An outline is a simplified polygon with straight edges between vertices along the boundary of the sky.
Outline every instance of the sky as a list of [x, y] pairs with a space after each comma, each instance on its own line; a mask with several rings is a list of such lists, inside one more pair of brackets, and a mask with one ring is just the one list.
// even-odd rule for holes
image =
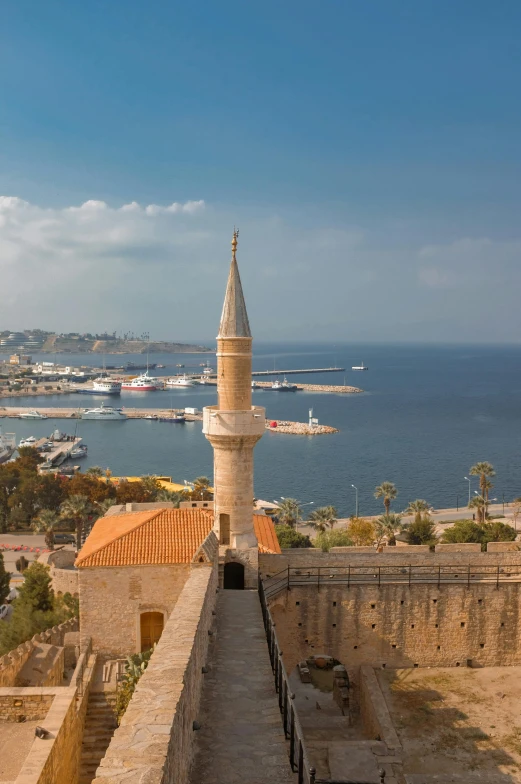
[[521, 282], [521, 65], [519, 0], [327, 0], [201, 1], [184, 4], [167, 0], [6, 0], [2, 7], [0, 43], [0, 329], [149, 332], [152, 339], [209, 341], [216, 335], [227, 275], [233, 226], [240, 228], [238, 258], [254, 338], [267, 340], [478, 342], [520, 342], [521, 330], [520, 286]]

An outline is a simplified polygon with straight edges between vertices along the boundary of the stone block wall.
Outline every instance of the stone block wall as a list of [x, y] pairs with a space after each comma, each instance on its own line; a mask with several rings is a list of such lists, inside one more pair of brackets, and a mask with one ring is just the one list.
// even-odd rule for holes
[[299, 661], [318, 653], [332, 655], [348, 668], [364, 664], [393, 667], [434, 666], [466, 666], [469, 659], [477, 666], [521, 665], [521, 583], [490, 583], [460, 584], [415, 584], [357, 585], [353, 586], [326, 584], [318, 590], [316, 586], [296, 586], [276, 596], [269, 605], [277, 626], [277, 634], [289, 674]]
[[79, 592], [79, 571], [75, 569], [71, 569], [51, 568], [51, 572], [52, 588], [56, 594], [60, 594], [69, 593], [74, 596], [77, 596]]
[[374, 739], [378, 738], [385, 743], [389, 750], [397, 751], [401, 750], [401, 745], [390, 715], [384, 696], [381, 690], [373, 668], [368, 666], [362, 666], [359, 673], [360, 687], [360, 710], [364, 729], [370, 737]]
[[202, 667], [206, 664], [209, 638], [208, 632], [212, 625], [218, 579], [216, 566], [200, 566], [192, 570], [153, 654], [149, 666], [140, 680], [120, 726], [115, 733], [95, 779], [100, 784], [141, 784], [146, 781], [155, 784], [187, 784], [193, 753], [193, 721], [197, 719], [201, 693], [204, 686]]
[[30, 640], [22, 644], [0, 658], [0, 687], [14, 686], [17, 675], [32, 654], [35, 644], [41, 642], [52, 645], [63, 646], [66, 633], [79, 630], [78, 620], [74, 618], [36, 635]]
[[42, 721], [44, 720], [53, 702], [54, 694], [40, 688], [0, 688], [0, 721], [7, 722], [16, 722], [24, 720], [33, 721], [33, 720]]
[[106, 658], [119, 658], [141, 650], [140, 635], [140, 613], [145, 612], [162, 612], [166, 620], [174, 608], [190, 572], [190, 564], [80, 568], [80, 584], [81, 646], [82, 651], [88, 639], [92, 639], [93, 650]]

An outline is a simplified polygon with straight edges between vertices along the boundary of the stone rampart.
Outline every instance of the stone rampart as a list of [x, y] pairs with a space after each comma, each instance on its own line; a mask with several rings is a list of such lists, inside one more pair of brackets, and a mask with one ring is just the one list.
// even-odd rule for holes
[[63, 646], [64, 642], [64, 637], [66, 633], [79, 630], [78, 619], [73, 618], [61, 624], [36, 635], [32, 639], [27, 641], [0, 658], [0, 687], [9, 687], [15, 684], [16, 676], [28, 660], [32, 653], [36, 643], [45, 643], [51, 645]]
[[77, 596], [79, 591], [79, 574], [78, 570], [68, 568], [64, 569], [60, 568], [51, 568], [51, 572], [52, 588], [56, 594], [60, 594], [69, 593], [74, 596]]
[[273, 618], [277, 623], [277, 634], [289, 673], [298, 662], [314, 654], [332, 655], [347, 667], [369, 664], [377, 667], [450, 666], [466, 666], [469, 659], [473, 666], [521, 665], [521, 582], [491, 582], [430, 584], [351, 584], [295, 585], [275, 596], [270, 603]]
[[259, 565], [262, 576], [273, 575], [287, 568], [317, 567], [376, 566], [392, 566], [399, 563], [414, 566], [466, 566], [470, 564], [478, 566], [521, 566], [521, 550], [504, 550], [494, 548], [487, 552], [468, 551], [460, 545], [455, 545], [458, 549], [433, 552], [415, 547], [385, 547], [381, 553], [371, 548], [334, 548], [331, 552], [325, 553], [314, 548], [284, 549], [281, 554], [259, 554]]
[[49, 693], [49, 690], [44, 688], [18, 688], [0, 688], [0, 721], [7, 722], [33, 721], [31, 720], [43, 721], [52, 705], [54, 697], [54, 692]]
[[200, 566], [192, 570], [166, 625], [146, 671], [140, 680], [125, 714], [98, 769], [96, 780], [100, 784], [136, 784], [144, 782], [187, 784], [193, 754], [193, 721], [197, 719], [204, 678], [202, 667], [206, 664], [209, 638], [216, 598], [217, 566]]
[[360, 685], [360, 710], [364, 729], [371, 738], [380, 738], [386, 745], [389, 750], [400, 751], [401, 745], [395, 729], [383, 694], [381, 690], [373, 668], [369, 666], [362, 666], [359, 673]]

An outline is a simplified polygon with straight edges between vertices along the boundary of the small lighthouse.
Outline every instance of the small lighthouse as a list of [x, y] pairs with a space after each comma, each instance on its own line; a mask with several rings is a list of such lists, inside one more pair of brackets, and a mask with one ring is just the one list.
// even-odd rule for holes
[[234, 231], [232, 242], [232, 257], [217, 342], [217, 405], [205, 407], [203, 411], [203, 432], [214, 449], [214, 495], [215, 529], [220, 545], [220, 564], [224, 564], [224, 580], [226, 585], [227, 566], [232, 564], [235, 575], [241, 564], [244, 569], [244, 587], [256, 587], [258, 578], [258, 550], [253, 521], [253, 448], [265, 431], [265, 408], [252, 406], [252, 339], [237, 262], [238, 231]]

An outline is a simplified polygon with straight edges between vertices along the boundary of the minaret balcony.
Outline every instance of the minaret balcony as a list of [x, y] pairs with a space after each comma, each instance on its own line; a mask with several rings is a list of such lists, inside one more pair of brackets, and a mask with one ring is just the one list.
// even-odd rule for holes
[[247, 436], [262, 436], [265, 430], [265, 408], [257, 406], [252, 406], [250, 410], [234, 411], [236, 410], [221, 410], [216, 406], [208, 406], [203, 408], [203, 434], [211, 436], [230, 436], [234, 437]]

